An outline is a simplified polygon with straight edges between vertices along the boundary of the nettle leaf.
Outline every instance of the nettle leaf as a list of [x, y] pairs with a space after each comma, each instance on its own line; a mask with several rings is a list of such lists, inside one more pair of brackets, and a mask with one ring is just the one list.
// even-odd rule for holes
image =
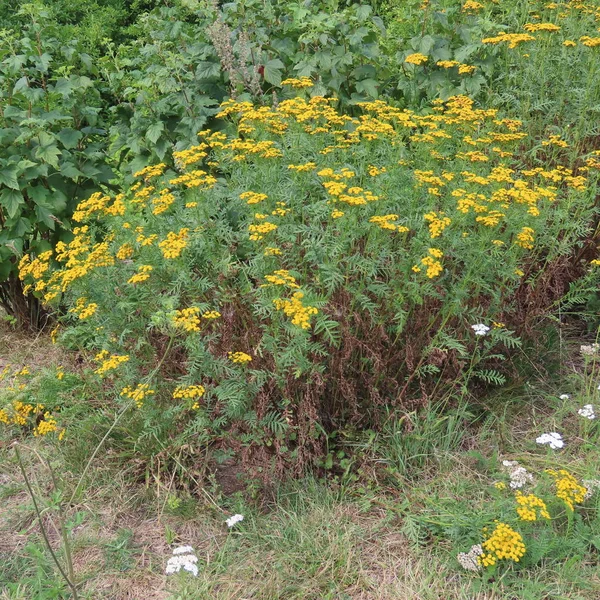
[[282, 61], [278, 59], [273, 59], [266, 62], [264, 66], [264, 71], [263, 75], [266, 82], [275, 85], [280, 85], [282, 79], [281, 74], [281, 70], [285, 67]]
[[6, 189], [0, 190], [0, 205], [6, 209], [8, 215], [11, 219], [16, 216], [19, 211], [19, 207], [25, 202], [20, 191], [4, 188]]
[[58, 149], [55, 138], [51, 135], [45, 132], [41, 132], [38, 137], [39, 141], [39, 144], [35, 151], [35, 157], [49, 164], [58, 170], [59, 167], [58, 158], [62, 155], [61, 151]]
[[0, 170], [0, 183], [14, 190], [20, 190], [19, 185], [17, 179], [17, 171], [15, 167], [5, 167]]
[[160, 137], [164, 129], [164, 124], [162, 121], [158, 121], [149, 127], [146, 133], [146, 138], [154, 145]]
[[27, 114], [25, 110], [23, 110], [16, 106], [9, 105], [5, 107], [4, 112], [4, 117], [7, 119], [20, 118], [25, 118]]
[[16, 82], [13, 88], [12, 95], [16, 95], [17, 94], [28, 88], [28, 80], [26, 76], [23, 76]]
[[75, 148], [83, 135], [80, 131], [70, 128], [65, 128], [59, 132], [57, 136], [65, 148], [70, 149]]
[[219, 77], [221, 70], [220, 63], [216, 62], [211, 62], [205, 61], [199, 63], [196, 69], [195, 75], [197, 79], [210, 79], [214, 78]]
[[48, 209], [43, 206], [36, 204], [35, 208], [35, 212], [37, 221], [42, 223], [48, 227], [49, 229], [54, 230], [55, 226], [55, 222], [52, 217], [52, 213]]
[[359, 93], [364, 93], [373, 98], [377, 98], [378, 94], [378, 82], [373, 79], [364, 79], [364, 80], [356, 82], [356, 88]]

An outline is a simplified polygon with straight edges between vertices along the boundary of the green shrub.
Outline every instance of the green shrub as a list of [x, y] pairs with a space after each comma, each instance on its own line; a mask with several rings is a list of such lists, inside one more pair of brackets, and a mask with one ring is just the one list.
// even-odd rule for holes
[[40, 317], [34, 302], [28, 302], [22, 297], [19, 281], [16, 277], [16, 261], [25, 252], [41, 252], [53, 248], [57, 241], [68, 235], [70, 214], [78, 202], [111, 178], [113, 171], [105, 164], [104, 145], [105, 132], [100, 115], [103, 102], [93, 80], [97, 73], [90, 57], [79, 51], [76, 45], [67, 44], [57, 39], [52, 28], [42, 25], [49, 14], [32, 10], [28, 13], [30, 20], [19, 35], [6, 30], [1, 31], [2, 43], [0, 50], [0, 96], [3, 106], [0, 123], [0, 302], [9, 313], [25, 324], [35, 324]]
[[[71, 243], [58, 245], [55, 253], [21, 260], [21, 275], [47, 303], [65, 300], [70, 309], [64, 338], [98, 352], [96, 375], [105, 379], [106, 394], [139, 407], [137, 451], [156, 452], [154, 439], [177, 448], [192, 437], [197, 445], [237, 451], [247, 458], [299, 469], [322, 451], [322, 432], [345, 424], [376, 425], [384, 408], [417, 406], [426, 398], [469, 393], [474, 387], [503, 383], [511, 370], [502, 364], [508, 350], [519, 346], [513, 330], [523, 332], [543, 307], [537, 304], [527, 313], [532, 293], [552, 299], [547, 276], [586, 236], [595, 211], [590, 200], [594, 183], [563, 169], [515, 169], [512, 149], [524, 139], [517, 122], [499, 118], [494, 110], [477, 109], [467, 97], [456, 97], [420, 115], [379, 102], [364, 104], [359, 118], [341, 115], [329, 99], [300, 97], [285, 99], [272, 108], [230, 102], [223, 104], [219, 118], [233, 118], [233, 134], [203, 132], [201, 144], [174, 154], [178, 173], [161, 164], [139, 171], [136, 184], [114, 198], [98, 193], [81, 203], [73, 218], [80, 224]], [[290, 80], [288, 87], [307, 88], [310, 80]]]
[[112, 148], [134, 171], [157, 159], [163, 162], [173, 144], [179, 150], [197, 142], [196, 133], [210, 123], [219, 103], [227, 97], [253, 98], [264, 103], [281, 92], [281, 81], [287, 77], [308, 76], [315, 80], [314, 95], [336, 94], [347, 106], [366, 99], [375, 98], [389, 88], [386, 59], [379, 50], [379, 40], [383, 30], [381, 20], [373, 16], [370, 6], [355, 4], [347, 8], [339, 8], [337, 2], [294, 4], [280, 0], [244, 0], [225, 4], [219, 9], [209, 2], [178, 2], [158, 9], [140, 19], [137, 28], [137, 39], [129, 46], [112, 47], [103, 63], [103, 72], [116, 99], [113, 109]]

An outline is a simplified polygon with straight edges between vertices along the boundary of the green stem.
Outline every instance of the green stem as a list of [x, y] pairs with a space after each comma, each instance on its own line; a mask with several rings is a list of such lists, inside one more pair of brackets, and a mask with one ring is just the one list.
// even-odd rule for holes
[[40, 527], [41, 532], [47, 547], [56, 565], [62, 576], [71, 590], [74, 600], [78, 599], [77, 589], [74, 583], [64, 570], [61, 565], [52, 547], [42, 520], [40, 510], [34, 493], [25, 470], [17, 445], [15, 443], [14, 447], [18, 463], [29, 493], [31, 497]]

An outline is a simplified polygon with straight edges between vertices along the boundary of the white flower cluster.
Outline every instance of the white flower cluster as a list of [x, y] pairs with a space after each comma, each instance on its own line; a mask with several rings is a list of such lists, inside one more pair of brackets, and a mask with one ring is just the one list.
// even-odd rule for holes
[[533, 475], [530, 473], [516, 461], [512, 461], [504, 460], [502, 464], [509, 472], [510, 484], [511, 489], [519, 489], [528, 484], [533, 484]]
[[194, 552], [193, 548], [190, 546], [181, 546], [173, 550], [173, 556], [168, 560], [165, 572], [168, 575], [176, 573], [182, 569], [191, 573], [196, 577], [198, 574], [198, 567], [197, 565], [198, 559]]
[[483, 550], [481, 545], [477, 544], [472, 546], [468, 553], [460, 553], [456, 556], [459, 563], [465, 570], [472, 571], [480, 571], [482, 567], [481, 566], [478, 561], [477, 558], [483, 554]]
[[558, 449], [564, 447], [564, 443], [561, 434], [554, 432], [543, 434], [537, 438], [536, 437], [536, 442], [541, 445], [549, 445], [553, 449]]
[[237, 524], [239, 522], [243, 521], [244, 517], [244, 516], [240, 514], [236, 514], [231, 517], [225, 520], [229, 528], [231, 528]]
[[490, 327], [484, 324], [480, 323], [481, 324], [475, 324], [470, 327], [475, 331], [475, 335], [481, 336], [485, 335], [490, 331]]
[[562, 400], [566, 400], [570, 399], [570, 395], [568, 394], [562, 394], [558, 397]]
[[589, 345], [581, 345], [580, 348], [580, 353], [585, 356], [593, 356], [599, 352], [600, 348], [600, 344], [596, 343]]
[[587, 419], [592, 420], [596, 418], [596, 416], [593, 405], [591, 404], [587, 404], [582, 407], [582, 408], [578, 410], [578, 414]]
[[582, 480], [582, 485], [586, 488], [586, 492], [583, 499], [587, 500], [593, 496], [595, 492], [600, 492], [600, 480], [593, 480], [586, 479]]

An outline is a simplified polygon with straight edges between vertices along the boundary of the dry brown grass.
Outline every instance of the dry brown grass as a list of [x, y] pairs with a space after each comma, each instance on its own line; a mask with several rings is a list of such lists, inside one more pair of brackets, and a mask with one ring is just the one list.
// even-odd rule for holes
[[0, 371], [7, 366], [18, 368], [29, 366], [31, 371], [52, 365], [70, 363], [70, 356], [63, 350], [52, 343], [48, 335], [44, 333], [39, 333], [33, 337], [31, 333], [12, 328], [4, 322], [0, 321]]

